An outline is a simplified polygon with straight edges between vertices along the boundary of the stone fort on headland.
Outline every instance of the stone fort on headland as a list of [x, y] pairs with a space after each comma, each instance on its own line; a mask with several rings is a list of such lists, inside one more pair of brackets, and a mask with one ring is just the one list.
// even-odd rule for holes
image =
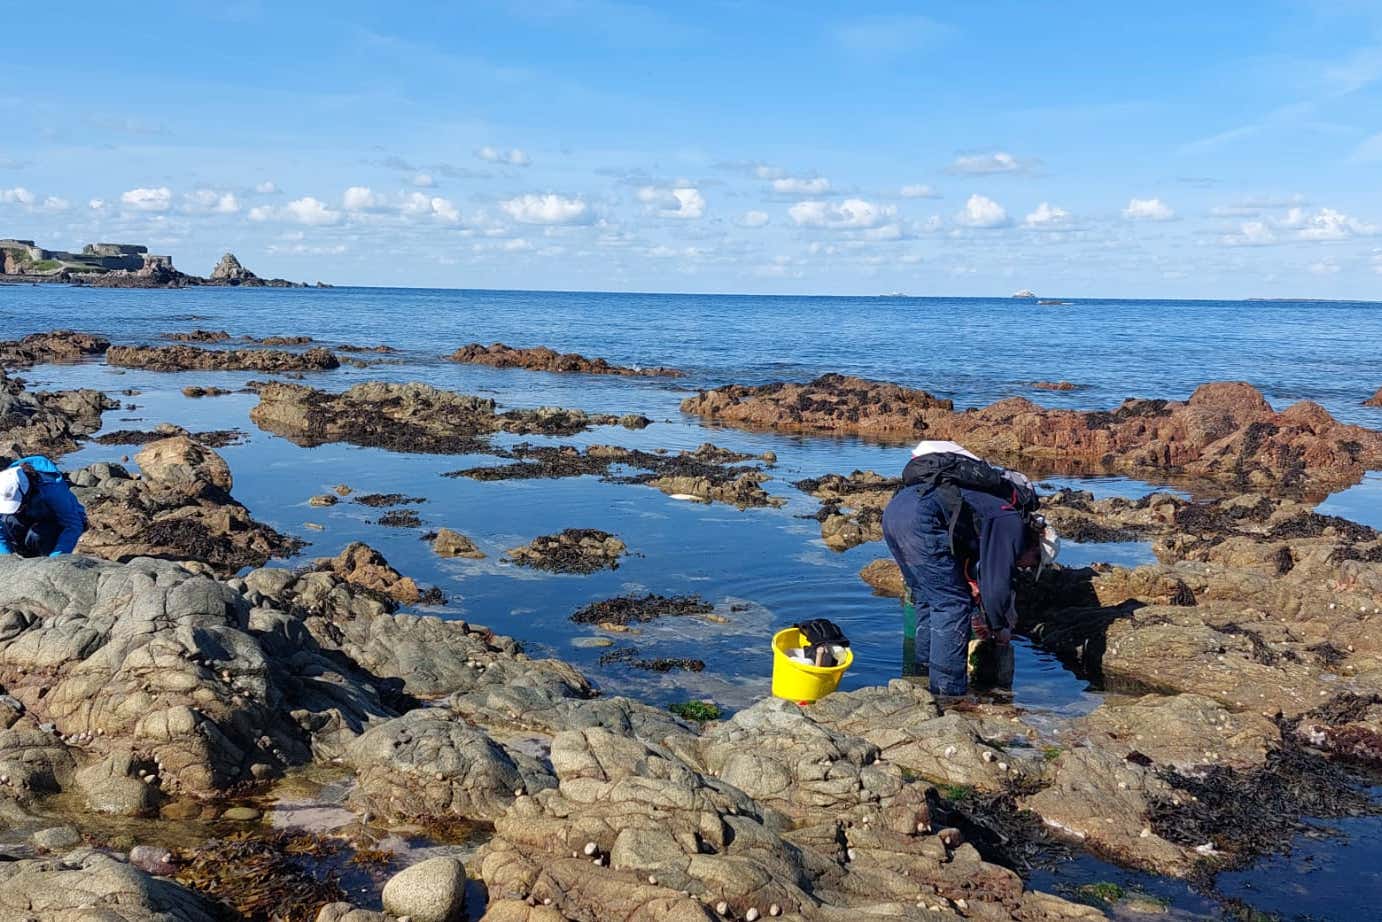
[[0, 275], [39, 276], [53, 276], [65, 273], [92, 273], [101, 274], [113, 271], [136, 271], [158, 268], [172, 270], [171, 256], [151, 255], [143, 245], [108, 243], [87, 244], [80, 253], [45, 249], [36, 245], [34, 241], [0, 237]]

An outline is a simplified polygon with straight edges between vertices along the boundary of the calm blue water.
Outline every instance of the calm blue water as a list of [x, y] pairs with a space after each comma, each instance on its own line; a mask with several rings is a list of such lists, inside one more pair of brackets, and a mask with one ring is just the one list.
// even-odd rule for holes
[[[657, 422], [642, 432], [603, 428], [555, 442], [689, 450], [706, 441], [755, 454], [772, 449], [780, 458], [767, 489], [788, 501], [781, 509], [749, 510], [681, 503], [649, 488], [603, 484], [592, 478], [487, 483], [439, 477], [446, 470], [500, 462], [489, 456], [402, 455], [335, 444], [306, 450], [258, 431], [248, 420], [252, 394], [189, 400], [179, 392], [188, 383], [235, 388], [260, 375], [126, 372], [99, 364], [39, 368], [23, 375], [39, 386], [136, 390], [128, 409], [106, 414], [106, 429], [147, 428], [168, 421], [194, 429], [241, 428], [249, 439], [222, 450], [235, 475], [235, 495], [265, 521], [311, 542], [302, 559], [334, 554], [352, 540], [366, 540], [409, 576], [441, 586], [451, 600], [436, 613], [481, 623], [525, 641], [532, 652], [572, 660], [606, 688], [662, 702], [704, 696], [736, 708], [766, 694], [771, 630], [808, 617], [828, 616], [846, 628], [857, 654], [845, 687], [881, 683], [901, 672], [900, 614], [897, 601], [874, 596], [855, 574], [886, 551], [876, 544], [836, 554], [820, 542], [815, 501], [790, 486], [800, 478], [864, 468], [892, 474], [906, 461], [906, 449], [847, 439], [802, 438], [707, 427], [677, 410], [686, 394], [721, 383], [802, 380], [834, 370], [905, 383], [974, 406], [1017, 394], [1054, 407], [1112, 408], [1128, 396], [1184, 398], [1201, 382], [1220, 379], [1248, 379], [1279, 407], [1301, 398], [1318, 401], [1341, 419], [1377, 427], [1382, 413], [1359, 404], [1382, 384], [1382, 304], [1085, 301], [1054, 308], [1008, 299], [787, 298], [365, 289], [124, 291], [0, 287], [0, 319], [7, 337], [64, 326], [100, 332], [119, 342], [155, 342], [162, 333], [210, 327], [237, 335], [308, 334], [325, 343], [388, 344], [404, 351], [378, 366], [308, 375], [307, 384], [336, 391], [365, 380], [421, 380], [446, 388], [489, 395], [508, 406], [562, 405], [604, 412], [641, 412]], [[690, 373], [681, 380], [607, 378], [496, 370], [441, 362], [438, 357], [467, 342], [497, 340], [517, 346], [545, 345], [629, 364], [676, 366]], [[634, 553], [617, 571], [584, 576], [542, 575], [503, 564], [503, 550], [566, 527], [599, 527], [621, 535]], [[399, 492], [429, 499], [417, 509], [428, 529], [447, 525], [473, 537], [490, 556], [483, 561], [438, 560], [415, 531], [373, 525], [380, 512], [347, 502], [323, 510], [306, 505], [309, 497], [343, 481], [363, 492]], [[625, 592], [699, 593], [730, 620], [666, 619], [612, 639], [572, 625], [567, 617], [586, 603]], [[1089, 711], [1100, 699], [1051, 657], [1019, 643], [1015, 700], [1039, 721]], [[657, 675], [597, 663], [608, 641], [638, 647], [644, 656], [696, 656], [707, 661], [706, 672]], [[1326, 501], [1331, 513], [1382, 526], [1382, 475]], [[1138, 564], [1152, 560], [1147, 544], [1067, 545], [1062, 562]], [[1377, 855], [1378, 823], [1364, 819], [1357, 830], [1341, 826], [1340, 862]], [[1117, 478], [1048, 480], [1106, 495], [1140, 496], [1157, 485]], [[134, 453], [134, 449], [91, 445], [63, 461], [69, 468]], [[1083, 386], [1065, 394], [1034, 391], [1027, 384], [1039, 379], [1067, 379]], [[1286, 890], [1308, 879], [1273, 865]], [[1198, 916], [1204, 905], [1176, 900], [1182, 911]]]

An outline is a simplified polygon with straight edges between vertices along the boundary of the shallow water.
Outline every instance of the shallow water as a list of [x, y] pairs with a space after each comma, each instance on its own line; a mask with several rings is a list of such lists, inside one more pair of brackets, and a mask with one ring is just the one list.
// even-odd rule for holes
[[[123, 342], [154, 341], [160, 333], [201, 327], [253, 335], [310, 334], [328, 343], [387, 344], [406, 350], [378, 365], [306, 376], [310, 385], [336, 391], [365, 380], [423, 380], [441, 387], [488, 395], [509, 407], [560, 405], [601, 412], [642, 412], [656, 422], [641, 433], [613, 427], [540, 443], [691, 449], [706, 441], [747, 453], [777, 452], [768, 491], [787, 500], [780, 510], [680, 503], [651, 488], [603, 483], [594, 478], [487, 482], [441, 478], [443, 471], [502, 462], [490, 456], [401, 455], [340, 444], [304, 449], [255, 429], [247, 415], [258, 399], [248, 393], [192, 400], [179, 393], [186, 384], [241, 388], [256, 374], [123, 372], [97, 363], [36, 369], [22, 375], [42, 388], [137, 389], [127, 408], [106, 414], [106, 429], [144, 429], [169, 421], [195, 431], [239, 427], [248, 439], [221, 450], [235, 472], [235, 495], [262, 520], [312, 543], [296, 564], [364, 539], [419, 582], [441, 586], [450, 601], [435, 613], [483, 624], [523, 640], [531, 652], [571, 660], [605, 688], [662, 703], [703, 696], [737, 708], [767, 694], [770, 632], [806, 617], [830, 617], [850, 635], [857, 657], [843, 688], [883, 683], [902, 671], [899, 602], [875, 596], [855, 574], [886, 549], [875, 543], [837, 554], [820, 541], [816, 501], [790, 485], [800, 478], [865, 469], [894, 474], [906, 459], [906, 450], [852, 439], [806, 438], [708, 427], [679, 413], [678, 402], [694, 389], [732, 381], [755, 382], [843, 371], [924, 387], [968, 407], [1019, 394], [1056, 407], [1110, 408], [1127, 396], [1185, 397], [1203, 380], [1242, 377], [1260, 386], [1277, 407], [1301, 398], [1317, 400], [1342, 419], [1377, 426], [1382, 413], [1359, 405], [1382, 381], [1382, 306], [1371, 304], [1081, 302], [1048, 309], [1004, 299], [816, 299], [365, 290], [285, 291], [194, 290], [141, 292], [0, 287], [0, 318], [10, 335], [61, 327], [88, 328]], [[1376, 864], [1382, 832], [1373, 819], [1339, 824], [1351, 838], [1303, 841], [1292, 859], [1274, 859], [1225, 882], [1254, 906], [1279, 907], [1294, 888], [1347, 881], [1319, 870], [1323, 855], [1333, 868]], [[626, 364], [667, 364], [688, 370], [689, 378], [671, 381], [507, 371], [439, 362], [436, 357], [472, 340], [555, 346]], [[576, 577], [537, 573], [504, 563], [504, 550], [566, 527], [598, 527], [621, 535], [633, 553], [614, 571]], [[1019, 641], [1014, 699], [1036, 725], [1089, 711], [1102, 699], [1052, 657]], [[703, 595], [729, 623], [694, 617], [666, 619], [617, 636], [572, 624], [568, 615], [589, 602], [628, 592]], [[423, 496], [421, 530], [374, 525], [381, 511], [346, 501], [325, 509], [306, 501], [342, 481], [358, 491]], [[597, 662], [607, 642], [638, 647], [642, 656], [701, 657], [703, 673], [654, 674]], [[1327, 499], [1320, 510], [1382, 527], [1382, 475]], [[1151, 562], [1149, 544], [1066, 544], [1065, 564]], [[442, 525], [468, 534], [490, 556], [480, 561], [438, 559], [419, 536]], [[1174, 917], [1212, 917], [1220, 910], [1178, 884], [1148, 877], [1131, 882], [1171, 901]], [[1165, 486], [1122, 478], [1050, 478], [1042, 484], [1134, 498]], [[68, 469], [137, 452], [136, 447], [91, 445], [63, 460]], [[1354, 918], [1377, 905], [1352, 891], [1319, 918]], [[1061, 377], [1087, 386], [1068, 393], [1033, 392], [1024, 382]], [[1083, 883], [1113, 872], [1082, 857], [1064, 878]]]

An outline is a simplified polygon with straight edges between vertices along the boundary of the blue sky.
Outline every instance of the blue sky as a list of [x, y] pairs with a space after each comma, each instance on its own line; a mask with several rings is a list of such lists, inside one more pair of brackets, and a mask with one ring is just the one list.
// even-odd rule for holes
[[19, 29], [0, 29], [0, 232], [70, 249], [95, 239], [145, 243], [201, 274], [227, 249], [260, 274], [355, 284], [667, 291], [983, 295], [1028, 288], [1053, 296], [1378, 298], [1382, 284], [1382, 4], [1361, 2], [1083, 3], [639, 3], [604, 0], [335, 3], [183, 2], [28, 4]]

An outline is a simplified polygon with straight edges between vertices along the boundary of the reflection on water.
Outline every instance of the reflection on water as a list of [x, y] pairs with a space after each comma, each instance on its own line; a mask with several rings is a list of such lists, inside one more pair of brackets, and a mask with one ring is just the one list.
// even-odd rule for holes
[[1373, 472], [1366, 475], [1362, 483], [1332, 495], [1317, 507], [1317, 511], [1323, 514], [1338, 516], [1382, 530], [1382, 472]]

